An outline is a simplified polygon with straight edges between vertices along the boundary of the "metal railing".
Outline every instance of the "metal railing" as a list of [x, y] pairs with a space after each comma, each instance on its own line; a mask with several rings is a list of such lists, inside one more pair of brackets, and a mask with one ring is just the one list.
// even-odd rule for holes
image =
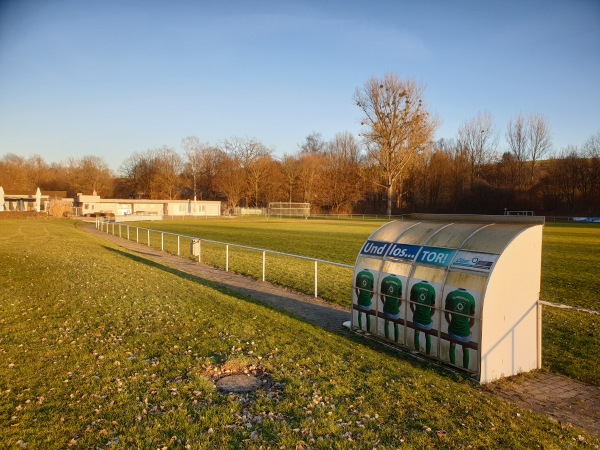
[[[225, 247], [225, 255], [224, 270], [229, 273], [231, 249], [234, 248], [262, 253], [262, 264], [260, 276], [255, 278], [267, 281], [267, 255], [280, 256], [314, 263], [314, 292], [314, 297], [317, 298], [319, 293], [319, 264], [340, 268], [353, 270], [355, 266], [325, 260], [259, 248], [184, 235], [119, 223], [100, 218], [96, 222], [96, 228], [101, 231], [131, 240], [135, 237], [136, 243], [144, 243], [151, 247], [151, 233], [160, 234], [160, 250], [165, 252], [165, 236], [176, 238], [177, 247], [176, 256], [182, 256], [182, 239], [189, 240], [190, 250], [188, 254], [192, 256], [191, 245], [194, 241], [199, 243], [197, 259], [202, 264], [202, 244], [213, 244]], [[583, 308], [545, 301], [540, 299], [538, 303], [544, 306], [580, 312], [593, 315], [600, 315], [600, 312]], [[282, 284], [276, 279], [272, 281], [276, 284]], [[253, 275], [248, 271], [242, 272], [247, 275]], [[351, 285], [351, 280], [346, 284]]]
[[[125, 223], [117, 223], [99, 218], [96, 222], [96, 229], [129, 240], [134, 240], [138, 243], [145, 244], [152, 248], [152, 234], [158, 234], [160, 238], [160, 248], [156, 240], [154, 245], [162, 251], [165, 251], [165, 237], [176, 240], [176, 256], [182, 256], [182, 240], [189, 243], [189, 251], [188, 255], [197, 257], [198, 262], [203, 263], [203, 245], [210, 244], [225, 247], [225, 257], [224, 268], [227, 273], [230, 269], [230, 259], [232, 248], [262, 253], [262, 265], [259, 280], [266, 281], [267, 277], [267, 255], [291, 258], [302, 261], [312, 262], [314, 269], [314, 288], [311, 293], [317, 298], [319, 294], [319, 264], [331, 267], [353, 270], [355, 266], [320, 259], [249, 246], [224, 242], [157, 230], [129, 225]], [[197, 255], [193, 255], [192, 246], [194, 242], [198, 243]], [[252, 276], [252, 271], [240, 272]], [[279, 285], [278, 280], [273, 281]]]

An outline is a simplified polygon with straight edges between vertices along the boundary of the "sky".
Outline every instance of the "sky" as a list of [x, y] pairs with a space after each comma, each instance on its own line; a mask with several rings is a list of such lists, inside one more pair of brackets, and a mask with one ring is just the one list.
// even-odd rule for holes
[[346, 130], [359, 137], [361, 113], [352, 98], [370, 77], [394, 73], [423, 85], [425, 103], [441, 122], [435, 138], [455, 138], [460, 126], [481, 112], [491, 112], [499, 139], [499, 151], [507, 150], [504, 138], [508, 121], [519, 114], [543, 114], [550, 126], [554, 152], [571, 145], [579, 146], [600, 130], [600, 0], [503, 0], [477, 1], [447, 0], [293, 1], [77, 0], [0, 0], [0, 157], [10, 153], [25, 157], [39, 154], [50, 164], [90, 155], [101, 156], [115, 172], [131, 154], [166, 145], [183, 154], [181, 139], [195, 135], [203, 142], [216, 145], [228, 138], [256, 138], [273, 150], [275, 157], [296, 153], [308, 135], [319, 132], [325, 141]]

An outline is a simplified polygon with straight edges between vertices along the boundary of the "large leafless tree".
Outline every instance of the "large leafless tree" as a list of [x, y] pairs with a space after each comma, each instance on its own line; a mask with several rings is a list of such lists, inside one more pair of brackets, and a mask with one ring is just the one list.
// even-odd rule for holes
[[539, 160], [546, 156], [552, 147], [550, 129], [547, 119], [540, 114], [532, 114], [528, 120], [528, 156], [531, 163], [530, 177], [530, 184], [533, 185], [535, 177], [536, 166]]
[[240, 161], [236, 156], [223, 153], [220, 159], [215, 180], [215, 189], [227, 198], [228, 208], [235, 209], [242, 198], [247, 185], [243, 168]]
[[[535, 182], [535, 173], [537, 163], [549, 152], [551, 145], [550, 129], [546, 118], [539, 114], [534, 114], [527, 116], [520, 114], [509, 121], [506, 134], [506, 140], [513, 155], [517, 163], [517, 178], [519, 187], [526, 187], [531, 188]], [[525, 165], [529, 163], [530, 170], [525, 174]]]
[[300, 169], [300, 164], [298, 158], [294, 155], [289, 155], [285, 154], [281, 161], [281, 170], [283, 174], [283, 179], [285, 180], [286, 194], [288, 201], [290, 202], [294, 201], [294, 189], [297, 183], [299, 177]]
[[67, 163], [70, 179], [70, 186], [75, 192], [89, 194], [95, 193], [105, 198], [112, 196], [113, 190], [113, 181], [114, 175], [103, 158], [92, 155], [87, 155], [80, 159], [70, 158]]
[[360, 173], [362, 158], [360, 146], [352, 134], [347, 132], [337, 134], [329, 144], [325, 153], [324, 164], [324, 186], [325, 188], [323, 194], [324, 199], [335, 213], [345, 213], [352, 212], [352, 205], [359, 201], [363, 194], [363, 181]]
[[522, 114], [520, 114], [508, 122], [506, 136], [506, 140], [514, 158], [517, 167], [516, 180], [519, 187], [522, 187], [524, 179], [523, 174], [523, 168], [528, 156], [528, 143], [527, 120]]
[[470, 187], [474, 191], [477, 181], [481, 179], [481, 170], [484, 165], [489, 163], [494, 159], [498, 140], [494, 127], [492, 115], [488, 112], [479, 112], [477, 116], [466, 121], [462, 124], [458, 131], [457, 145], [466, 156], [470, 166]]
[[354, 99], [363, 114], [361, 124], [365, 127], [362, 135], [370, 150], [372, 160], [374, 160], [379, 171], [379, 179], [372, 181], [384, 187], [387, 192], [387, 214], [391, 215], [392, 199], [396, 186], [402, 184], [402, 180], [418, 152], [431, 143], [437, 122], [427, 109], [423, 101], [424, 87], [411, 80], [400, 79], [397, 74], [389, 73], [382, 78], [372, 77], [363, 86], [355, 91]]
[[203, 148], [198, 137], [196, 136], [189, 136], [182, 139], [182, 147], [183, 147], [186, 159], [185, 166], [186, 164], [186, 170], [185, 170], [187, 177], [191, 178], [191, 185], [195, 201], [197, 200], [198, 186], [198, 179], [203, 163]]

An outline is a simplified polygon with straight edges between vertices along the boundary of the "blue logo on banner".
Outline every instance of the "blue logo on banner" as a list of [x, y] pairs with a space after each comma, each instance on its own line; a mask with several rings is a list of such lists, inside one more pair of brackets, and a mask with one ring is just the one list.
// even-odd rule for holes
[[444, 266], [448, 266], [452, 260], [453, 257], [456, 252], [456, 250], [447, 249], [443, 248], [431, 247], [423, 246], [417, 258], [417, 262], [435, 265]]
[[360, 252], [361, 255], [372, 256], [378, 256], [383, 257], [385, 254], [390, 244], [385, 242], [373, 241], [368, 240], [363, 246]]
[[401, 259], [414, 260], [414, 259], [418, 252], [422, 247], [417, 245], [403, 244], [392, 244], [389, 251], [386, 256], [394, 258]]

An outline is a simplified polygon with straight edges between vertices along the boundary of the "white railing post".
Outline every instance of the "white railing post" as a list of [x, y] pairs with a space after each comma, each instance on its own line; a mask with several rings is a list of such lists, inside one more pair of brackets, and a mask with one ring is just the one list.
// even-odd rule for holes
[[123, 224], [119, 223], [119, 237], [122, 237], [122, 227], [121, 225]]
[[164, 232], [161, 232], [161, 251], [164, 251]]
[[177, 238], [177, 255], [180, 256], [180, 235], [178, 235]]
[[115, 234], [115, 224], [113, 221], [112, 226], [112, 233], [114, 237]]
[[199, 243], [199, 248], [198, 261], [200, 264], [201, 260], [201, 252], [202, 254], [201, 245], [202, 240], [201, 239], [197, 242]]
[[262, 271], [262, 279], [263, 283], [265, 281], [266, 267], [266, 253], [264, 250], [262, 253], [262, 266], [263, 264]]
[[130, 240], [130, 227], [131, 226], [127, 225], [127, 240]]
[[147, 233], [147, 245], [150, 246], [150, 231], [148, 228]]
[[136, 243], [139, 243], [139, 229], [140, 228], [136, 227]]
[[229, 246], [227, 243], [226, 248], [226, 272], [228, 272], [229, 260]]
[[315, 260], [314, 271], [314, 278], [315, 282], [314, 289], [314, 295], [316, 299], [318, 295], [318, 262], [319, 261]]

